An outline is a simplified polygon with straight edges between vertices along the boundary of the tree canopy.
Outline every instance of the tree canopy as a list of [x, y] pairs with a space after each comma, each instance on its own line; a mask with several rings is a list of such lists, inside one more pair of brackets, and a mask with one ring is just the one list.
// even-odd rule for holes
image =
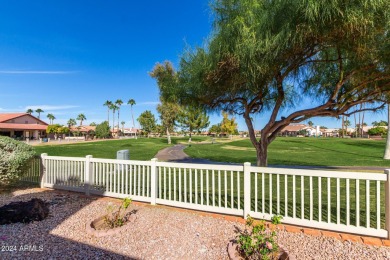
[[137, 120], [138, 120], [140, 124], [143, 131], [147, 133], [148, 137], [150, 133], [155, 130], [156, 124], [156, 120], [153, 114], [148, 110], [147, 110], [140, 114], [140, 115]]
[[[222, 110], [242, 116], [246, 123], [251, 141], [257, 152], [257, 165], [267, 166], [267, 148], [281, 130], [291, 123], [299, 123], [314, 117], [337, 117], [370, 110], [374, 111], [384, 108], [390, 88], [390, 41], [389, 26], [390, 6], [386, 0], [356, 1], [331, 0], [327, 1], [292, 0], [254, 1], [250, 0], [215, 0], [212, 5], [215, 19], [214, 28], [205, 47], [187, 51], [183, 54], [177, 74], [179, 79], [171, 81], [170, 87], [161, 90], [161, 95], [167, 99], [171, 97], [183, 104], [196, 103], [209, 110], [218, 111]], [[266, 113], [267, 118], [259, 140], [255, 135], [252, 119], [254, 113]], [[302, 108], [302, 102], [310, 105]]]
[[198, 131], [198, 132], [203, 129], [208, 127], [209, 125], [209, 118], [206, 113], [202, 108], [191, 106], [186, 106], [181, 108], [180, 112], [178, 114], [177, 123], [183, 130], [188, 131], [188, 132], [190, 136], [190, 139], [193, 132]]

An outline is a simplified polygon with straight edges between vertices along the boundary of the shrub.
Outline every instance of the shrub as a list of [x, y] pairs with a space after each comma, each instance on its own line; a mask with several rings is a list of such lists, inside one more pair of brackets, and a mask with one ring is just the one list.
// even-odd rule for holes
[[379, 127], [375, 127], [368, 130], [368, 134], [371, 135], [386, 135], [387, 133], [387, 129], [386, 129], [383, 127], [377, 126]]
[[127, 208], [131, 205], [132, 201], [130, 198], [127, 198], [123, 199], [122, 203], [118, 210], [114, 212], [114, 208], [110, 207], [108, 208], [109, 212], [107, 216], [105, 218], [105, 222], [108, 226], [109, 228], [113, 228], [122, 226], [126, 223], [127, 219], [127, 215], [125, 213]]
[[30, 165], [30, 160], [34, 157], [35, 153], [33, 147], [24, 143], [15, 140], [8, 137], [0, 136], [0, 184], [8, 184], [17, 180], [21, 177], [23, 173], [27, 170]]
[[104, 122], [96, 126], [95, 133], [96, 137], [99, 138], [106, 138], [110, 137], [111, 133], [110, 132], [110, 127], [108, 122], [106, 121], [104, 121]]
[[[261, 220], [258, 225], [253, 225], [254, 221], [248, 214], [245, 230], [239, 234], [237, 241], [238, 245], [238, 250], [242, 256], [246, 259], [277, 259], [277, 254], [279, 253], [279, 249], [278, 245], [276, 241], [276, 231], [273, 229], [270, 230], [266, 228], [265, 220]], [[273, 225], [277, 225], [281, 223], [282, 217], [276, 215], [271, 218]]]

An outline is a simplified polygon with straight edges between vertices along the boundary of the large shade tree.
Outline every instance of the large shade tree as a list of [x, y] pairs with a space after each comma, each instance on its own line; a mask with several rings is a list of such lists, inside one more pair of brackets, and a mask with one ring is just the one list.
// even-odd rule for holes
[[[180, 111], [180, 107], [171, 95], [170, 100], [165, 99], [160, 94], [160, 103], [157, 107], [157, 110], [160, 115], [161, 123], [163, 128], [165, 129], [168, 141], [168, 144], [171, 144], [171, 139], [170, 134], [174, 129], [178, 116], [178, 111]], [[163, 64], [156, 64], [151, 73], [149, 73], [151, 77], [156, 79], [160, 91], [163, 89], [168, 87], [173, 84], [177, 84], [178, 79], [177, 74], [173, 68], [172, 64], [170, 62], [166, 62]]]
[[[181, 103], [195, 102], [210, 110], [222, 110], [243, 116], [248, 129], [250, 139], [257, 152], [257, 165], [267, 166], [267, 150], [269, 145], [283, 128], [292, 123], [298, 123], [316, 117], [335, 117], [346, 116], [363, 111], [374, 111], [384, 108], [390, 83], [389, 62], [390, 53], [389, 42], [389, 22], [390, 6], [386, 0], [358, 1], [331, 0], [327, 1], [293, 0], [263, 1], [240, 0], [217, 0], [212, 3], [215, 18], [214, 27], [206, 47], [188, 51], [183, 55], [178, 73], [179, 77], [178, 83], [165, 88], [161, 92], [164, 98], [171, 96], [178, 98]], [[254, 114], [263, 113], [266, 118], [260, 139], [256, 138], [252, 120]], [[363, 109], [360, 104], [366, 104]]]

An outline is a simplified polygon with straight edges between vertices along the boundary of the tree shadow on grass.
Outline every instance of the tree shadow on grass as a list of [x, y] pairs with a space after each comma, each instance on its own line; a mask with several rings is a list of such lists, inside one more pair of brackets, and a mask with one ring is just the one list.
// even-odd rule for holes
[[[38, 221], [24, 224], [22, 223], [9, 224], [0, 226], [0, 245], [3, 251], [0, 251], [0, 259], [102, 259], [140, 259], [135, 256], [124, 255], [113, 250], [109, 246], [105, 247], [104, 245], [108, 243], [108, 245], [117, 243], [118, 238], [114, 236], [101, 238], [90, 237], [86, 237], [85, 232], [86, 222], [77, 223], [77, 227], [72, 226], [68, 223], [69, 219], [85, 207], [89, 206], [92, 202], [96, 201], [99, 197], [91, 196], [86, 196], [80, 193], [44, 189], [33, 189], [33, 194], [23, 194], [23, 190], [17, 190], [22, 193], [18, 196], [11, 190], [12, 194], [5, 195], [4, 192], [0, 198], [0, 206], [16, 201], [27, 201], [33, 198], [40, 198], [49, 203], [50, 213], [48, 217], [42, 221]], [[79, 232], [82, 237], [72, 237], [75, 239], [70, 239], [75, 228], [80, 228]], [[57, 235], [58, 229], [62, 229], [61, 233], [64, 237]], [[88, 244], [91, 243], [98, 244], [103, 246], [99, 247]], [[96, 218], [96, 215], [91, 217], [91, 219]], [[111, 243], [105, 242], [111, 239]], [[72, 203], [71, 207], [68, 206]]]

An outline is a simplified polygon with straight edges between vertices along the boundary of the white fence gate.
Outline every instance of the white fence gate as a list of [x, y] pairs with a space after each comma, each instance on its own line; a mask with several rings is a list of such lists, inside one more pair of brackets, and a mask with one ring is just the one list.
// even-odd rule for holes
[[42, 154], [42, 163], [44, 168], [41, 186], [50, 188], [67, 190], [120, 198], [130, 197], [134, 200], [151, 203], [246, 217], [248, 214], [256, 218], [269, 219], [276, 214], [283, 216], [283, 223], [358, 234], [389, 238], [390, 196], [389, 170], [383, 173], [344, 172], [255, 167], [247, 163], [243, 165], [215, 165], [159, 162], [155, 159], [144, 161], [100, 159], [89, 156], [85, 158], [49, 156]]

